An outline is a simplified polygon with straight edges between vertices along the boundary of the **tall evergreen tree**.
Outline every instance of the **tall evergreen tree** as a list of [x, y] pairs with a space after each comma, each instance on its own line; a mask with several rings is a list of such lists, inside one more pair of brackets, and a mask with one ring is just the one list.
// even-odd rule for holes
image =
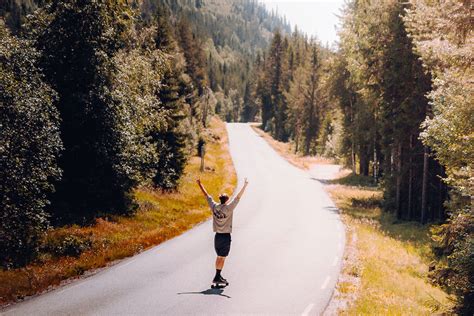
[[268, 65], [269, 69], [268, 74], [268, 80], [267, 82], [270, 86], [271, 108], [269, 110], [269, 117], [271, 117], [271, 126], [270, 130], [277, 139], [281, 139], [283, 132], [284, 105], [283, 90], [283, 79], [284, 55], [285, 51], [284, 49], [283, 38], [279, 30], [274, 35], [274, 37], [269, 51], [268, 60]]
[[285, 136], [285, 129], [284, 122], [286, 113], [285, 102], [283, 95], [284, 88], [283, 84], [284, 74], [285, 46], [282, 34], [277, 30], [274, 35], [273, 39], [266, 58], [263, 65], [263, 72], [258, 85], [258, 94], [262, 104], [262, 124], [265, 130], [270, 131], [275, 138], [280, 139]]
[[40, 237], [48, 224], [47, 207], [49, 203], [48, 195], [53, 191], [52, 181], [59, 179], [60, 173], [57, 163], [57, 158], [61, 148], [61, 141], [59, 135], [59, 115], [53, 104], [56, 94], [45, 82], [35, 64], [38, 54], [30, 42], [13, 37], [0, 19], [0, 186], [0, 266], [8, 268], [25, 265], [36, 255]]
[[258, 110], [254, 100], [254, 93], [253, 89], [254, 89], [253, 83], [250, 80], [246, 82], [243, 100], [243, 108], [241, 116], [241, 121], [246, 122], [253, 122], [255, 119]]
[[343, 114], [342, 126], [343, 130], [341, 147], [346, 159], [346, 164], [350, 166], [351, 170], [355, 175], [356, 171], [355, 128], [354, 124], [355, 106], [357, 94], [351, 80], [350, 73], [347, 68], [347, 60], [344, 56], [344, 52], [340, 50], [335, 57], [331, 66], [329, 76], [330, 86], [328, 90], [329, 97], [341, 110]]
[[[132, 160], [136, 152], [130, 150], [131, 143], [122, 138], [133, 125], [127, 124], [122, 119], [120, 111], [129, 111], [126, 107], [120, 108], [121, 101], [117, 101], [110, 95], [116, 70], [113, 58], [121, 49], [125, 48], [132, 39], [133, 19], [129, 6], [121, 2], [99, 2], [88, 0], [77, 0], [73, 1], [58, 1], [44, 8], [51, 17], [48, 24], [40, 31], [36, 41], [42, 56], [39, 63], [45, 73], [47, 81], [57, 90], [59, 98], [57, 104], [61, 117], [61, 135], [66, 149], [58, 162], [65, 173], [54, 197], [53, 209], [57, 217], [66, 220], [92, 217], [99, 212], [127, 212], [133, 207], [131, 191], [138, 182], [137, 170], [128, 168], [123, 160]], [[131, 142], [137, 139], [129, 138]]]
[[352, 86], [353, 96], [350, 100], [351, 142], [359, 162], [361, 174], [368, 175], [371, 171], [375, 180], [382, 176], [386, 209], [395, 210], [398, 218], [417, 219], [424, 223], [428, 220], [444, 217], [442, 197], [446, 194], [446, 189], [439, 180], [438, 176], [443, 174], [442, 168], [432, 159], [428, 158], [428, 149], [419, 142], [420, 125], [429, 110], [428, 102], [425, 96], [430, 88], [430, 78], [425, 74], [417, 55], [413, 53], [413, 46], [402, 21], [405, 5], [395, 1], [388, 0], [377, 3], [353, 2], [348, 5], [341, 34], [341, 47], [349, 77], [344, 80]]
[[474, 84], [472, 79], [474, 75], [472, 64], [474, 47], [474, 29], [472, 21], [472, 4], [468, 1], [451, 0], [436, 2], [422, 0], [413, 1], [405, 21], [416, 47], [416, 51], [420, 54], [426, 68], [434, 78], [433, 89], [428, 96], [433, 107], [432, 111], [423, 123], [424, 130], [421, 135], [425, 146], [430, 146], [435, 157], [446, 169], [444, 180], [450, 187], [450, 198], [447, 203], [449, 218], [447, 222], [434, 231], [435, 252], [440, 259], [433, 273], [434, 278], [442, 285], [453, 291], [459, 298], [456, 312], [462, 315], [470, 315], [474, 313], [474, 213], [473, 209], [474, 185], [473, 181], [474, 177]]
[[186, 60], [186, 72], [192, 79], [200, 97], [204, 92], [204, 88], [206, 84], [205, 61], [205, 57], [202, 52], [201, 44], [196, 36], [192, 31], [191, 27], [188, 21], [184, 17], [180, 21], [178, 26], [179, 42]]
[[[392, 152], [396, 152], [397, 166], [395, 173], [386, 172], [384, 180], [386, 202], [394, 201], [394, 207], [399, 218], [417, 219], [424, 223], [428, 220], [427, 214], [423, 211], [422, 198], [428, 192], [422, 192], [421, 184], [428, 175], [422, 172], [424, 149], [419, 139], [420, 125], [426, 116], [429, 106], [425, 96], [431, 88], [430, 79], [425, 73], [418, 56], [414, 55], [412, 42], [407, 35], [402, 19], [404, 12], [403, 5], [395, 4], [389, 8], [390, 16], [386, 22], [388, 27], [389, 35], [382, 57], [382, 79], [380, 87], [382, 96], [382, 100], [380, 112], [381, 130], [381, 146], [384, 157], [390, 157]], [[391, 159], [384, 159], [384, 170], [390, 170]], [[414, 214], [416, 210], [420, 210], [422, 214]], [[430, 210], [436, 207], [429, 203]], [[432, 161], [433, 167], [429, 169], [435, 169]], [[416, 180], [421, 178], [421, 182]]]
[[152, 136], [157, 146], [159, 157], [159, 162], [156, 173], [153, 178], [154, 184], [163, 189], [168, 190], [176, 188], [178, 181], [182, 174], [187, 160], [187, 139], [188, 134], [185, 130], [183, 122], [186, 118], [186, 105], [184, 95], [181, 95], [180, 83], [181, 79], [184, 74], [184, 69], [180, 66], [179, 59], [179, 54], [176, 43], [173, 38], [165, 12], [165, 8], [161, 8], [157, 11], [156, 20], [156, 27], [158, 31], [155, 37], [156, 47], [162, 51], [168, 53], [166, 67], [158, 96], [161, 103], [160, 108], [164, 111], [166, 119], [166, 129], [156, 132]]

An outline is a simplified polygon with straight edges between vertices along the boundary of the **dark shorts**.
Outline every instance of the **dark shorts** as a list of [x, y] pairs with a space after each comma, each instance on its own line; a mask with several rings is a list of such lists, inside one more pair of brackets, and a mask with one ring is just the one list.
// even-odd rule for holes
[[226, 257], [229, 254], [231, 242], [231, 234], [229, 233], [216, 233], [215, 236], [214, 242], [215, 250], [218, 256], [222, 257]]

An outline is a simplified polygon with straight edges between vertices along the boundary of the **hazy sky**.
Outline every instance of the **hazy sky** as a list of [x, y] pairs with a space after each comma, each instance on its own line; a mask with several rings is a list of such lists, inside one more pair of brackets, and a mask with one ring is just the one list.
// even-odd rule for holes
[[339, 22], [339, 21], [335, 14], [339, 14], [345, 0], [258, 0], [264, 3], [269, 10], [278, 10], [279, 15], [285, 15], [287, 19], [293, 27], [297, 25], [299, 29], [311, 36], [316, 36], [320, 40], [322, 44], [326, 44], [327, 42], [331, 45], [337, 38], [335, 27]]

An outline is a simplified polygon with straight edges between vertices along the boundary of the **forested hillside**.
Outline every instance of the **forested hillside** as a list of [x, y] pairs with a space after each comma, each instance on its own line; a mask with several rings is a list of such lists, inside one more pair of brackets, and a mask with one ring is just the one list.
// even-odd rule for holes
[[262, 127], [278, 140], [291, 142], [295, 151], [305, 155], [317, 155], [334, 157], [351, 168], [354, 173], [369, 177], [384, 190], [383, 206], [386, 211], [394, 213], [398, 221], [418, 221], [422, 223], [444, 223], [433, 228], [434, 253], [440, 258], [432, 273], [433, 279], [460, 297], [459, 312], [468, 314], [473, 312], [474, 239], [473, 184], [474, 150], [473, 146], [474, 106], [472, 62], [473, 56], [473, 27], [469, 3], [455, 0], [434, 4], [428, 1], [413, 1], [409, 3], [387, 0], [374, 2], [348, 1], [341, 17], [340, 41], [337, 51], [329, 51], [313, 40], [308, 40], [296, 32], [285, 37], [276, 32], [264, 58], [256, 61], [255, 102], [261, 105]]
[[177, 1], [169, 0], [117, 1], [60, 0], [48, 1], [10, 0], [1, 4], [1, 70], [0, 85], [2, 102], [1, 133], [1, 265], [7, 268], [23, 266], [35, 258], [41, 237], [49, 225], [60, 225], [68, 223], [89, 224], [98, 217], [110, 214], [133, 214], [137, 208], [133, 192], [137, 187], [145, 186], [164, 191], [176, 190], [187, 160], [204, 141], [202, 133], [214, 111], [228, 120], [240, 121], [243, 112], [254, 117], [259, 109], [243, 110], [243, 103], [249, 88], [254, 61], [270, 42], [273, 29], [290, 30], [283, 19], [268, 13], [257, 1]]
[[16, 32], [20, 30], [22, 25], [25, 21], [27, 15], [33, 12], [41, 6], [45, 4], [45, 1], [41, 0], [5, 0], [0, 5], [0, 14], [5, 23], [10, 29], [11, 31]]
[[[135, 0], [129, 1], [136, 11], [140, 11], [140, 19], [149, 23], [153, 18], [154, 12], [162, 12], [168, 21], [170, 29], [174, 36], [181, 39], [180, 46], [187, 57], [188, 61], [187, 67], [195, 67], [196, 72], [197, 86], [201, 94], [207, 96], [203, 100], [213, 108], [215, 107], [219, 115], [228, 121], [253, 120], [259, 109], [254, 105], [244, 102], [250, 100], [254, 60], [259, 57], [271, 40], [273, 30], [278, 29], [285, 33], [291, 33], [291, 28], [285, 19], [267, 11], [264, 6], [252, 0], [233, 0], [229, 1], [213, 0], [202, 1], [190, 0]], [[45, 4], [54, 1], [34, 0], [9, 0], [0, 5], [0, 12], [5, 19], [6, 23], [14, 33], [20, 32], [22, 23], [26, 21], [26, 16]], [[192, 38], [195, 43], [187, 46], [183, 41], [187, 36], [187, 42]], [[210, 94], [204, 87], [212, 89]]]
[[335, 159], [383, 190], [383, 210], [393, 214], [396, 223], [411, 221], [432, 226], [433, 251], [437, 258], [431, 268], [431, 279], [459, 297], [456, 313], [472, 315], [474, 310], [474, 182], [473, 23], [471, 2], [459, 0], [440, 1], [412, 0], [348, 1], [342, 11], [338, 47], [333, 51], [296, 29], [292, 31], [285, 19], [270, 13], [255, 0], [133, 0], [129, 1], [55, 0], [7, 0], [0, 3], [0, 128], [0, 265], [6, 270], [23, 267], [37, 258], [42, 238], [49, 227], [68, 224], [89, 225], [96, 219], [118, 214], [128, 216], [135, 213], [138, 207], [134, 193], [137, 188], [145, 187], [158, 194], [177, 190], [188, 159], [202, 148], [209, 119], [215, 112], [227, 121], [261, 121], [263, 129], [280, 141], [289, 142], [296, 154], [329, 157]]

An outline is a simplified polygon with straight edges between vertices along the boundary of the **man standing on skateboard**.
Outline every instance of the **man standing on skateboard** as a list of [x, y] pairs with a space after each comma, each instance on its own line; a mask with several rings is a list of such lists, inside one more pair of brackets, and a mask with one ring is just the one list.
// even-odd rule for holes
[[215, 265], [216, 269], [216, 274], [213, 280], [214, 285], [219, 286], [225, 286], [229, 284], [221, 275], [225, 260], [230, 250], [232, 226], [233, 212], [236, 207], [248, 184], [247, 178], [246, 177], [244, 185], [240, 191], [230, 203], [229, 201], [229, 196], [224, 193], [219, 196], [220, 204], [216, 203], [206, 190], [198, 178], [197, 182], [200, 188], [207, 200], [213, 214], [213, 230], [215, 233], [214, 245], [217, 256]]

